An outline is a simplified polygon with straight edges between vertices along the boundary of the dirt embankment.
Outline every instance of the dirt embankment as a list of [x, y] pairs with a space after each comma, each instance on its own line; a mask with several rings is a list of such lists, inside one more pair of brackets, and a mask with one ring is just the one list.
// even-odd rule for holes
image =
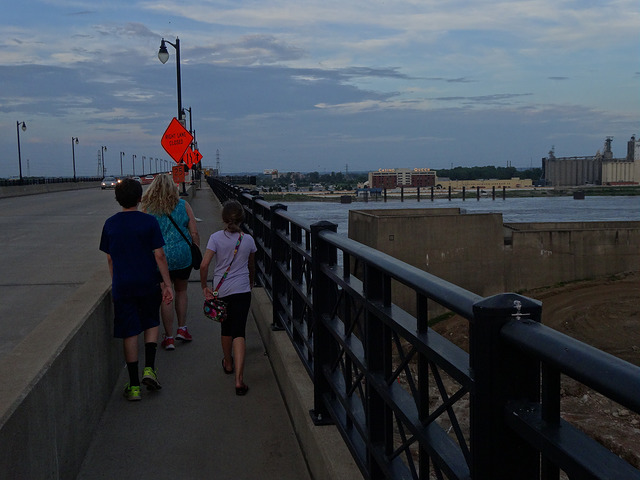
[[[607, 279], [577, 282], [562, 286], [528, 291], [523, 295], [543, 301], [543, 323], [563, 333], [634, 364], [640, 366], [640, 271]], [[635, 414], [569, 378], [563, 377], [561, 410], [563, 418], [582, 430], [638, 468], [640, 463], [640, 415]], [[435, 330], [468, 351], [468, 329], [466, 320], [454, 317], [433, 326]]]

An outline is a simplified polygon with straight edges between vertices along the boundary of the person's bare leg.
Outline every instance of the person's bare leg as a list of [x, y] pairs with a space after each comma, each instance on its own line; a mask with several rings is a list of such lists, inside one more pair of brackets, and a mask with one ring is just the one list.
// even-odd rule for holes
[[224, 370], [231, 371], [234, 367], [232, 355], [232, 344], [233, 340], [231, 336], [221, 336], [221, 343], [224, 356]]
[[[174, 302], [177, 302], [175, 297], [172, 303], [168, 304], [162, 301], [160, 310], [162, 322], [166, 336], [172, 337], [174, 312]], [[176, 295], [175, 290], [174, 292], [174, 298]]]
[[232, 340], [233, 351], [235, 366], [235, 377], [236, 389], [244, 386], [243, 378], [245, 358], [246, 346], [245, 337], [238, 337]]
[[129, 363], [138, 361], [138, 335], [129, 337], [123, 339], [123, 345], [125, 361]]
[[159, 327], [153, 327], [144, 331], [144, 342], [147, 343], [157, 343], [159, 336]]
[[174, 294], [175, 296], [174, 301], [176, 314], [178, 323], [178, 327], [186, 326], [187, 313], [188, 301], [187, 290], [188, 284], [188, 280], [182, 279], [174, 279]]

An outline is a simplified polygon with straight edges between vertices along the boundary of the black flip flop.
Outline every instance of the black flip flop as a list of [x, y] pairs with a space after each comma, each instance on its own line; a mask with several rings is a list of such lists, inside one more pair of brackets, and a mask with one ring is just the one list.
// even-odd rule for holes
[[240, 387], [236, 387], [236, 395], [238, 396], [242, 396], [246, 395], [249, 389], [250, 388], [246, 385], [244, 384]]

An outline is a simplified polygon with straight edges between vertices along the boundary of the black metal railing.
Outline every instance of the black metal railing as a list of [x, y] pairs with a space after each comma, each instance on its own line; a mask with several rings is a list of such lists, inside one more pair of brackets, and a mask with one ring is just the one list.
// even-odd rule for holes
[[[640, 413], [640, 368], [541, 325], [541, 302], [511, 293], [484, 298], [336, 233], [336, 225], [325, 221], [312, 224], [289, 213], [285, 205], [269, 203], [255, 193], [210, 178], [209, 183], [219, 199], [238, 198], [247, 213], [246, 229], [257, 240], [257, 275], [273, 303], [273, 328], [285, 329], [315, 385], [312, 415], [316, 424], [335, 423], [364, 476], [373, 479], [559, 479], [563, 471], [569, 478], [640, 479], [640, 471], [560, 417], [561, 375], [569, 376], [636, 413]], [[435, 304], [469, 320], [469, 354], [429, 328], [430, 312]], [[412, 315], [392, 302], [399, 284], [414, 291], [416, 315]]]

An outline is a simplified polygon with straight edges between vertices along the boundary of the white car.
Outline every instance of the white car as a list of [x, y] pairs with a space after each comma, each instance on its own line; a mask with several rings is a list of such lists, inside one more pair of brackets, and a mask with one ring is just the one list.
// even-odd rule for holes
[[137, 181], [137, 182], [141, 183], [141, 178], [138, 176], [135, 176], [131, 177], [132, 179]]
[[101, 189], [111, 188], [115, 188], [115, 186], [120, 182], [115, 177], [107, 176], [109, 177], [104, 177], [101, 183]]

